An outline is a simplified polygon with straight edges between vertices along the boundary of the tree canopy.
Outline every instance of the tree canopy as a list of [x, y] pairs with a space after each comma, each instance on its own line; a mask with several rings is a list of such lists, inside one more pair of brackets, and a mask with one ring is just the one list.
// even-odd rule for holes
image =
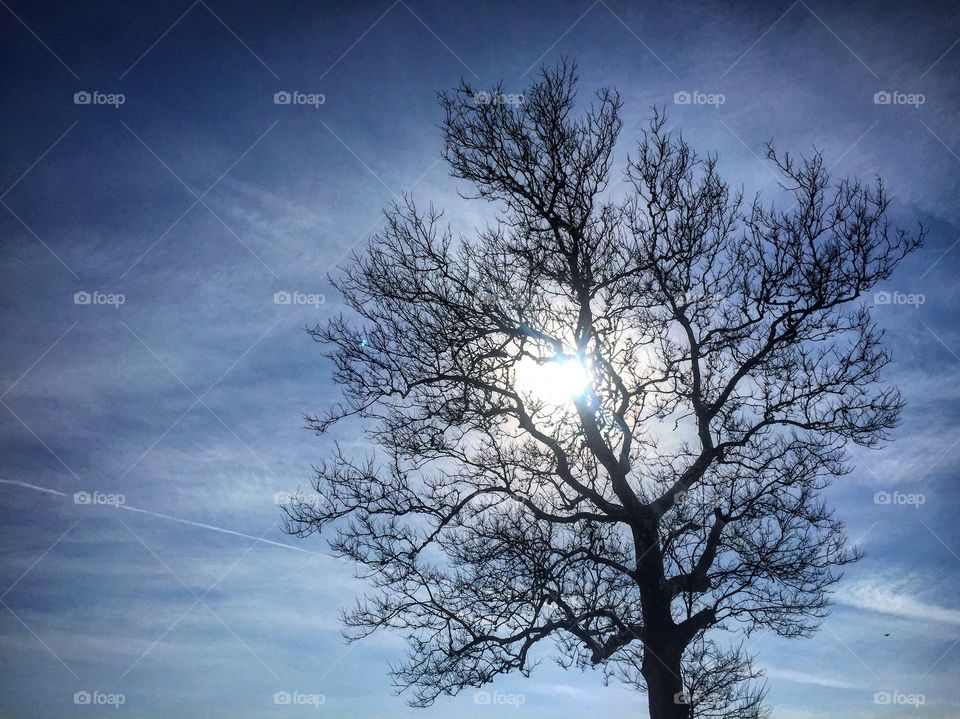
[[[577, 105], [575, 67], [565, 62], [543, 71], [518, 103], [494, 102], [504, 87], [481, 91], [465, 82], [442, 95], [444, 158], [476, 199], [494, 202], [498, 219], [472, 236], [455, 236], [438, 211], [406, 198], [386, 212], [385, 226], [334, 280], [351, 311], [309, 331], [325, 348], [343, 399], [308, 423], [321, 434], [340, 421], [358, 421], [378, 452], [363, 460], [339, 450], [317, 467], [311, 495], [299, 494], [286, 507], [289, 531], [305, 536], [333, 525], [332, 549], [354, 561], [377, 589], [344, 616], [351, 638], [389, 627], [405, 633], [410, 652], [393, 676], [419, 706], [512, 671], [530, 672], [541, 644], [565, 666], [593, 666], [648, 693], [651, 717], [758, 716], [763, 690], [744, 683], [757, 675], [741, 648], [711, 638], [710, 629], [771, 630], [786, 637], [809, 635], [823, 617], [838, 568], [858, 557], [820, 493], [831, 479], [848, 471], [847, 444], [874, 447], [894, 428], [903, 402], [897, 389], [881, 383], [880, 372], [890, 361], [863, 299], [923, 238], [891, 226], [885, 216], [890, 201], [881, 181], [832, 180], [819, 153], [799, 158], [767, 151], [794, 203], [787, 209], [750, 199], [720, 178], [716, 156], [701, 157], [654, 112], [614, 191], [610, 187], [623, 103], [615, 90], [601, 89], [588, 106]], [[525, 384], [523, 374], [561, 365], [579, 368], [587, 380], [558, 401]]]

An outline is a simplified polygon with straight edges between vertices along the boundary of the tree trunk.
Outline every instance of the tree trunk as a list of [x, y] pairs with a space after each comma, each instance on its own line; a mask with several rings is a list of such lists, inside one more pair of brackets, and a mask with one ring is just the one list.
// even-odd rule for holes
[[640, 573], [638, 578], [644, 622], [644, 651], [641, 672], [647, 684], [647, 688], [650, 719], [689, 719], [691, 715], [690, 699], [684, 696], [681, 675], [681, 662], [686, 643], [680, 635], [671, 613], [671, 597], [663, 571], [662, 557], [654, 522], [646, 526], [634, 528], [634, 539]]
[[644, 649], [643, 674], [647, 684], [649, 711], [650, 719], [689, 719], [691, 712], [689, 698], [684, 696], [681, 678], [681, 665], [679, 653], [666, 651], [658, 652], [647, 644]]

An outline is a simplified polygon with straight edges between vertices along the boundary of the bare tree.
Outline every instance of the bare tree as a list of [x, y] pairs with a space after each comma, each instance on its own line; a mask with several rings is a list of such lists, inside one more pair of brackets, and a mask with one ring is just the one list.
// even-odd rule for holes
[[[844, 179], [833, 186], [819, 154], [800, 160], [768, 151], [795, 203], [787, 212], [743, 197], [718, 176], [715, 157], [701, 158], [655, 114], [624, 174], [626, 200], [607, 190], [620, 122], [619, 94], [604, 88], [587, 108], [575, 107], [576, 69], [565, 62], [544, 71], [518, 104], [503, 101], [503, 87], [481, 93], [466, 83], [443, 95], [445, 155], [455, 177], [470, 182], [477, 197], [496, 203], [497, 221], [471, 238], [455, 237], [436, 210], [420, 211], [410, 199], [389, 210], [384, 228], [335, 282], [354, 313], [310, 330], [331, 359], [345, 397], [327, 413], [307, 419], [319, 434], [347, 417], [360, 422], [378, 454], [361, 462], [339, 450], [315, 471], [314, 494], [298, 496], [286, 507], [288, 530], [303, 537], [334, 523], [333, 551], [356, 562], [378, 590], [344, 615], [349, 637], [356, 639], [384, 627], [405, 632], [410, 654], [392, 675], [418, 706], [512, 671], [530, 673], [534, 648], [544, 642], [564, 666], [595, 666], [647, 693], [651, 718], [762, 716], [762, 690], [748, 686], [757, 674], [741, 649], [704, 637], [709, 630], [770, 630], [787, 637], [809, 635], [823, 618], [838, 568], [858, 557], [845, 547], [844, 527], [819, 497], [830, 478], [848, 472], [845, 445], [875, 446], [895, 424], [903, 402], [897, 389], [879, 384], [878, 374], [889, 361], [862, 298], [923, 240], [888, 225], [884, 187]], [[560, 367], [582, 370], [585, 387], [571, 379], [568, 398], [557, 401], [525, 383], [522, 373]]]

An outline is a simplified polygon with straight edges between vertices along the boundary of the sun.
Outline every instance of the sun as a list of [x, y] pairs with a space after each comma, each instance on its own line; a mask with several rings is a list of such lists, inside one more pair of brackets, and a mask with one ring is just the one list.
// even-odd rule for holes
[[560, 406], [572, 401], [580, 396], [590, 387], [593, 378], [590, 369], [576, 357], [568, 356], [560, 356], [544, 362], [539, 362], [529, 357], [524, 357], [515, 365], [516, 377], [515, 382], [517, 390], [522, 394], [530, 395], [534, 399], [549, 405]]

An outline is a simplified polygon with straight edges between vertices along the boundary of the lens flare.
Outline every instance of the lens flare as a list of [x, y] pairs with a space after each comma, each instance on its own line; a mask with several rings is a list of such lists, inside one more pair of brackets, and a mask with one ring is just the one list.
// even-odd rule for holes
[[522, 394], [526, 394], [541, 402], [553, 405], [561, 405], [576, 399], [588, 389], [592, 381], [592, 376], [588, 367], [575, 357], [563, 356], [542, 363], [528, 357], [521, 359], [516, 365], [516, 387]]

